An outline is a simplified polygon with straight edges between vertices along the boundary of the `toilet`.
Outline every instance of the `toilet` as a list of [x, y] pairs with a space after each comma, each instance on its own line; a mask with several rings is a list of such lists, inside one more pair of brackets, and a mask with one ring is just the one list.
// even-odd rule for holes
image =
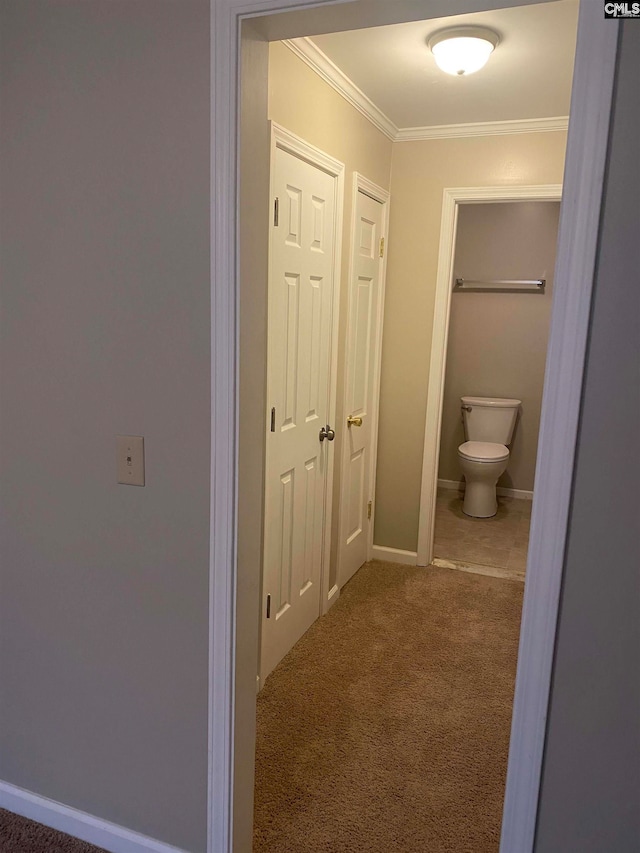
[[463, 512], [471, 517], [486, 518], [496, 515], [497, 510], [496, 487], [499, 478], [507, 468], [509, 457], [509, 448], [521, 401], [516, 399], [486, 397], [462, 396], [461, 405], [466, 441], [458, 447], [458, 456], [466, 483], [463, 507]]

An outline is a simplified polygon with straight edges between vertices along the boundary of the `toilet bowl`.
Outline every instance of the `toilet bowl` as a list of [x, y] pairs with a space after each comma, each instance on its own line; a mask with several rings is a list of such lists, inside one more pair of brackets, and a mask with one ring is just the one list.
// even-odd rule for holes
[[467, 515], [474, 517], [483, 518], [494, 516], [497, 511], [496, 487], [498, 480], [507, 468], [509, 457], [509, 449], [504, 445], [490, 442], [472, 441], [466, 441], [458, 449], [458, 454], [460, 465], [466, 483], [463, 506], [463, 512]]
[[460, 401], [466, 441], [458, 447], [458, 457], [466, 485], [462, 512], [470, 516], [487, 519], [497, 513], [496, 487], [499, 477], [506, 471], [510, 455], [508, 447], [511, 441], [521, 401], [516, 399], [508, 398], [464, 396]]

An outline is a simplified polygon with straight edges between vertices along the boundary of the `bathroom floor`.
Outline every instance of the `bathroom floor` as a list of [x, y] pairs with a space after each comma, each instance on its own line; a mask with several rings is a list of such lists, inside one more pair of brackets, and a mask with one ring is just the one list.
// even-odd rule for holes
[[434, 564], [480, 572], [497, 576], [524, 579], [525, 574], [532, 504], [530, 500], [498, 497], [498, 510], [496, 516], [486, 519], [471, 518], [462, 512], [463, 495], [460, 491], [438, 488], [434, 543]]

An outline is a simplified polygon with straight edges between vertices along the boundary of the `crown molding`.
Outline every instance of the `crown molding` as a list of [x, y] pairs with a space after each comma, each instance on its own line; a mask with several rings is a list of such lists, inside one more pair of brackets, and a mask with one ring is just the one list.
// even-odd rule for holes
[[568, 116], [488, 122], [400, 128], [367, 97], [315, 44], [309, 37], [283, 40], [286, 46], [393, 142], [472, 137], [541, 132], [566, 131], [568, 127]]
[[285, 40], [281, 42], [286, 46], [373, 124], [377, 128], [392, 141], [397, 138], [398, 128], [308, 37]]
[[568, 116], [545, 118], [509, 120], [502, 121], [404, 128], [399, 129], [393, 141], [415, 141], [435, 139], [473, 137], [540, 132], [566, 131], [568, 127]]

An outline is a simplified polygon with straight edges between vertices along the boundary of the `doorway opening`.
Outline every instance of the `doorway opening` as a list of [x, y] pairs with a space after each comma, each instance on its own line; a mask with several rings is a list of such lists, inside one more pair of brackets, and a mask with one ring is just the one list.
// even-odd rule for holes
[[[457, 144], [461, 147], [463, 143], [458, 140], [451, 142], [444, 140], [437, 145], [428, 142], [411, 146], [405, 143], [390, 143], [387, 161], [393, 163], [394, 145], [399, 159], [408, 160], [412, 153], [419, 158], [423, 157], [431, 159], [430, 163], [422, 161], [419, 166], [409, 164], [407, 169], [408, 177], [407, 183], [392, 200], [391, 222], [393, 231], [396, 211], [400, 217], [407, 215], [407, 209], [412, 207], [416, 212], [410, 217], [414, 220], [411, 224], [420, 229], [423, 242], [431, 244], [431, 262], [434, 268], [436, 282], [439, 281], [436, 265], [433, 261], [437, 261], [438, 232], [437, 225], [440, 221], [443, 195], [445, 192], [454, 202], [453, 210], [454, 218], [453, 224], [446, 222], [452, 237], [455, 230], [455, 217], [458, 213], [461, 205], [465, 203], [471, 204], [476, 194], [475, 202], [479, 202], [484, 193], [490, 200], [492, 187], [469, 190], [469, 198], [465, 198], [464, 194], [450, 189], [451, 183], [459, 180], [459, 175], [466, 174], [469, 180], [475, 180], [479, 183], [486, 182], [486, 177], [482, 170], [486, 167], [478, 160], [479, 170], [470, 176], [469, 170], [461, 172], [458, 162], [449, 163], [445, 176], [438, 175], [442, 182], [437, 193], [420, 190], [420, 183], [426, 173], [433, 181], [432, 174], [437, 171], [440, 159], [446, 162], [451, 146]], [[298, 57], [289, 49], [288, 45], [275, 44], [270, 47], [270, 86], [269, 119], [280, 124], [286, 123], [289, 128], [293, 127], [298, 135], [303, 138], [309, 134], [314, 145], [319, 142], [320, 133], [305, 110], [307, 103], [317, 104], [322, 102], [323, 92], [318, 91], [319, 86], [326, 88], [326, 84], [312, 76], [307, 68], [300, 63]], [[426, 399], [427, 406], [432, 405], [434, 397], [432, 390], [425, 387], [426, 372], [425, 365], [431, 364], [432, 369], [436, 361], [432, 353], [430, 362], [428, 349], [420, 339], [419, 345], [414, 348], [411, 362], [401, 370], [392, 364], [387, 380], [386, 390], [388, 404], [389, 395], [398, 390], [400, 383], [412, 383], [419, 386], [422, 394]], [[545, 193], [557, 194], [548, 189], [548, 182], [554, 179], [558, 180], [561, 176], [564, 137], [561, 135], [551, 140], [555, 156], [551, 167], [537, 166], [529, 164], [531, 174], [538, 178], [538, 182], [530, 187], [510, 186], [508, 190], [500, 187], [500, 192], [513, 202], [519, 195], [526, 199], [527, 194], [534, 199], [545, 198]], [[400, 388], [401, 396], [404, 392], [404, 403], [396, 409], [402, 412], [402, 418], [393, 418], [393, 427], [398, 439], [398, 446], [403, 448], [401, 454], [396, 453], [396, 459], [404, 455], [413, 469], [409, 474], [418, 484], [421, 461], [421, 454], [423, 435], [417, 443], [417, 454], [413, 454], [406, 445], [404, 435], [406, 428], [419, 422], [418, 417], [410, 405], [413, 402], [407, 399], [406, 389]], [[403, 294], [398, 292], [397, 282], [400, 278], [398, 271], [398, 258], [393, 256], [397, 249], [393, 232], [388, 247], [388, 255], [395, 287], [396, 310], [404, 310], [404, 315], [413, 314], [413, 322], [421, 315], [420, 293], [416, 299], [407, 288]], [[357, 148], [358, 139], [355, 131], [341, 125], [340, 121], [331, 121], [329, 108], [325, 102], [323, 116], [324, 121], [332, 127], [332, 133], [325, 136], [325, 150], [341, 161], [346, 160], [341, 143], [340, 136], [348, 136], [352, 147]], [[353, 424], [345, 426], [346, 418], [361, 417], [360, 408], [347, 402], [342, 416], [335, 420], [330, 416], [321, 419], [323, 426], [329, 426], [336, 431], [336, 444], [339, 436], [348, 439], [351, 444], [354, 438], [359, 438], [362, 427]], [[272, 802], [269, 790], [262, 786], [269, 781], [269, 776], [264, 774], [265, 760], [264, 748], [265, 736], [262, 730], [264, 715], [260, 713], [258, 776], [260, 782], [256, 792], [257, 815], [259, 815], [257, 831], [260, 832], [259, 822], [264, 820], [264, 800]], [[507, 151], [513, 156], [518, 151], [521, 138], [503, 138], [493, 141], [493, 149], [484, 155], [490, 159], [494, 169], [494, 158], [508, 156]], [[398, 555], [392, 549], [396, 548], [396, 539], [386, 539], [387, 534], [395, 538], [403, 532], [395, 528], [385, 532], [383, 523], [381, 538], [376, 541], [376, 556], [389, 559]], [[414, 278], [421, 289], [430, 291], [430, 298], [433, 293], [433, 281], [423, 269], [416, 269], [420, 266], [408, 253], [401, 251], [403, 260], [409, 269], [412, 269]], [[260, 697], [259, 704], [261, 712], [273, 697], [273, 684], [280, 684], [282, 695], [290, 697], [295, 695], [291, 686], [282, 685], [281, 671], [280, 669], [264, 687], [265, 691]], [[497, 777], [498, 790], [486, 791], [485, 801], [491, 800], [494, 805], [491, 810], [494, 834], [498, 831], [500, 810], [504, 788], [501, 788]], [[512, 695], [506, 698], [507, 716], [499, 715], [502, 722], [503, 748], [500, 752], [501, 758], [495, 762], [504, 774], [506, 767], [506, 740], [509, 724]], [[500, 659], [503, 665], [509, 668], [512, 677], [515, 667], [515, 657], [516, 649], [513, 635], [505, 645], [505, 649], [509, 649], [512, 656], [509, 662], [487, 649], [487, 659], [494, 661]], [[381, 482], [379, 494], [381, 503], [385, 501], [385, 492], [390, 489], [405, 491], [404, 477], [399, 477], [395, 473], [395, 482]], [[273, 608], [274, 595], [268, 587], [262, 589], [262, 598], [263, 628], [273, 616], [267, 617], [269, 597]], [[304, 684], [303, 692], [305, 696], [311, 697], [315, 695], [314, 690], [304, 679], [308, 674], [309, 663], [303, 663], [298, 674], [298, 684]], [[287, 705], [288, 711], [282, 707], [274, 713], [274, 718], [291, 720], [291, 726], [295, 727], [294, 721], [301, 709], [296, 710]], [[540, 159], [536, 148], [540, 143], [544, 144], [545, 137], [536, 137], [525, 157], [537, 163]], [[279, 527], [276, 523], [277, 515], [267, 512], [265, 519], [265, 538], [268, 542], [272, 532], [272, 527]], [[441, 335], [446, 339], [447, 324], [433, 319], [432, 346], [434, 339]], [[276, 471], [280, 486], [291, 486], [290, 466], [286, 465], [281, 471]], [[286, 192], [292, 192], [296, 199], [304, 197], [304, 192], [293, 178], [286, 181]], [[420, 338], [424, 339], [424, 326], [429, 325], [429, 320], [437, 316], [440, 309], [437, 299], [439, 294], [436, 292], [431, 316], [426, 320], [422, 320], [422, 327], [419, 331]], [[415, 343], [415, 327], [411, 325], [408, 317], [400, 336]], [[447, 273], [441, 277], [447, 281], [445, 291], [447, 302], [444, 314], [448, 315], [451, 286], [451, 275]], [[276, 287], [287, 276], [296, 272], [291, 268], [281, 276], [271, 275], [270, 288]], [[393, 334], [393, 330], [385, 341], [385, 347], [390, 340], [391, 355], [398, 346], [398, 333]], [[421, 215], [421, 205], [425, 206], [425, 212], [431, 215], [436, 220], [429, 227], [419, 224], [427, 218]], [[296, 777], [295, 768], [290, 767], [283, 754], [282, 763], [285, 776]], [[427, 615], [423, 614], [417, 621], [413, 634], [419, 633], [422, 625], [429, 621]], [[367, 245], [367, 254], [371, 257], [371, 249], [375, 244], [375, 239], [357, 240], [360, 245]], [[330, 649], [337, 640], [327, 639], [327, 649], [320, 665], [330, 658]], [[463, 141], [470, 153], [477, 148], [476, 139]], [[268, 743], [269, 747], [278, 741], [275, 731], [269, 729]], [[359, 461], [357, 455], [359, 448], [350, 446], [348, 456]], [[308, 768], [308, 783], [315, 784], [312, 764]], [[343, 333], [343, 351], [347, 350], [351, 336]], [[351, 523], [348, 531], [362, 531], [362, 524]], [[284, 665], [286, 672], [291, 670], [293, 657], [288, 657]], [[461, 695], [458, 704], [461, 708], [468, 703], [469, 697]], [[289, 793], [294, 800], [298, 797], [299, 788], [297, 784]], [[308, 591], [306, 574], [297, 586]], [[329, 448], [329, 444], [318, 444], [317, 434], [314, 439], [321, 452]], [[363, 467], [351, 480], [361, 483]], [[387, 527], [396, 528], [401, 527], [395, 519], [389, 524], [387, 512]], [[280, 210], [285, 222], [290, 220], [281, 202]], [[345, 239], [345, 254], [350, 250], [353, 239], [352, 234], [350, 242]], [[413, 546], [413, 565], [417, 563], [417, 551], [414, 539]], [[490, 625], [494, 618], [493, 614], [484, 614], [483, 618]], [[267, 413], [271, 412], [273, 400], [267, 398], [266, 405]], [[330, 578], [327, 590], [323, 591], [323, 595], [334, 588], [333, 578]], [[348, 179], [352, 171], [352, 163], [347, 164], [345, 170]], [[272, 438], [267, 425], [267, 456], [269, 451], [269, 442]], [[387, 724], [379, 723], [386, 728], [395, 727], [391, 721], [387, 719]], [[277, 231], [280, 236], [280, 226], [272, 229], [272, 240]], [[393, 640], [388, 645], [388, 654], [392, 656]], [[314, 707], [322, 707], [320, 701], [313, 699]], [[399, 496], [398, 503], [407, 500], [404, 494]], [[279, 343], [286, 337], [283, 333], [277, 336]], [[306, 749], [311, 747], [302, 745], [299, 750], [304, 754]], [[286, 793], [279, 805], [283, 806], [287, 801]], [[329, 754], [331, 751], [331, 744], [329, 739], [326, 745]], [[299, 645], [291, 653], [295, 657], [299, 651]], [[424, 754], [422, 760], [428, 765], [429, 758]], [[268, 838], [267, 847], [274, 842], [274, 838]], [[500, 707], [504, 710], [503, 695], [500, 699]], [[448, 246], [444, 252], [452, 253], [452, 246]], [[270, 667], [262, 670], [261, 675], [266, 675]], [[397, 594], [402, 598], [406, 593], [398, 590]], [[514, 624], [516, 628], [515, 639], [517, 639], [517, 615]], [[286, 226], [291, 234], [297, 229]], [[309, 460], [312, 451], [308, 451], [305, 460]], [[348, 389], [349, 379], [345, 378], [344, 384]], [[394, 568], [387, 565], [387, 571], [394, 572]], [[467, 580], [454, 579], [464, 585]], [[317, 677], [320, 678], [320, 669], [317, 664]], [[479, 734], [478, 747], [482, 742], [482, 736]], [[283, 617], [292, 612], [288, 610], [283, 612]], [[363, 342], [367, 339], [366, 334], [360, 337]], [[279, 193], [284, 198], [285, 187]], [[281, 546], [280, 553], [285, 554], [285, 548]], [[478, 703], [480, 708], [484, 707], [483, 700]], [[516, 595], [522, 596], [521, 586]], [[444, 364], [444, 354], [442, 354], [440, 363]], [[479, 716], [482, 720], [486, 715], [481, 712]], [[400, 165], [396, 160], [396, 170], [400, 169]], [[516, 610], [512, 608], [508, 610], [512, 615]], [[279, 536], [280, 543], [287, 537]], [[272, 242], [272, 255], [276, 254]], [[474, 651], [478, 650], [481, 646], [476, 644]], [[479, 665], [475, 672], [483, 671]], [[277, 610], [281, 610], [281, 605], [278, 601]], [[414, 254], [418, 255], [419, 249], [414, 249]], [[306, 418], [306, 411], [299, 416]], [[340, 108], [336, 105], [332, 107], [336, 111]], [[298, 244], [297, 240], [292, 238], [291, 242]], [[416, 651], [416, 656], [421, 660], [421, 656]], [[271, 782], [274, 778], [275, 771], [271, 775]], [[284, 810], [279, 809], [278, 813], [282, 815]], [[386, 448], [389, 449], [388, 434]], [[306, 639], [302, 641], [302, 646], [306, 645]], [[445, 229], [440, 230], [441, 238]], [[365, 307], [370, 303], [364, 301]], [[376, 522], [378, 515], [376, 505]], [[367, 220], [373, 221], [370, 215]], [[398, 306], [398, 302], [406, 304]], [[269, 348], [274, 344], [270, 341]], [[275, 407], [280, 412], [280, 406]], [[361, 485], [358, 491], [362, 493]], [[501, 784], [504, 785], [504, 775]], [[369, 314], [368, 308], [364, 313]], [[405, 548], [406, 553], [411, 549]], [[339, 368], [338, 375], [342, 374]], [[279, 373], [284, 376], [283, 370]], [[272, 197], [271, 202], [276, 202]], [[405, 544], [398, 541], [399, 545]], [[352, 279], [350, 274], [348, 281]], [[472, 606], [470, 612], [474, 612]], [[496, 754], [500, 751], [496, 748]], [[452, 594], [457, 596], [458, 592]], [[363, 156], [360, 152], [358, 156]], [[407, 643], [411, 642], [408, 638]]]
[[[546, 358], [561, 184], [544, 186], [511, 188], [507, 194], [501, 187], [446, 189], [443, 205], [436, 302], [424, 444], [418, 549], [418, 565], [429, 565], [434, 559], [464, 565], [476, 571], [479, 564], [495, 567], [499, 576], [524, 578], [530, 521], [530, 504], [512, 504], [513, 499], [532, 500], [544, 370]], [[468, 521], [470, 514], [491, 517], [494, 509], [463, 509], [460, 445], [469, 437], [469, 407], [459, 398], [466, 396], [503, 399], [490, 405], [502, 407], [509, 399], [516, 400], [514, 432], [523, 436], [516, 449], [517, 483], [505, 476], [500, 484], [501, 516], [497, 523]], [[508, 469], [509, 452], [502, 442], [485, 450], [506, 460], [499, 464]], [[482, 441], [492, 438], [483, 418]], [[466, 280], [472, 289], [466, 293], [455, 282]], [[526, 268], [540, 271], [538, 279], [525, 273]], [[468, 272], [469, 265], [480, 272]], [[477, 458], [468, 467], [478, 466]], [[521, 397], [526, 397], [524, 412]]]
[[[213, 528], [216, 532], [212, 562], [212, 687], [211, 814], [210, 850], [227, 850], [232, 832], [229, 817], [233, 814], [235, 837], [241, 837], [240, 821], [246, 815], [251, 743], [246, 738], [251, 716], [251, 693], [247, 689], [251, 671], [249, 647], [257, 629], [255, 575], [246, 575], [242, 569], [252, 536], [239, 536], [238, 575], [229, 574], [233, 559], [233, 536], [224, 536], [225, 520], [234, 517], [231, 503], [227, 508], [223, 486], [229, 460], [218, 446], [233, 419], [233, 381], [226, 382], [226, 358], [234, 365], [229, 334], [229, 305], [225, 289], [232, 266], [233, 248], [228, 236], [234, 215], [213, 219], [217, 254], [214, 266], [215, 349], [214, 430], [220, 428], [214, 448]], [[578, 111], [568, 161], [568, 178], [565, 189], [572, 201], [564, 211], [559, 264], [566, 290], [554, 305], [556, 346], [551, 348], [551, 361], [568, 365], [551, 382], [546, 395], [557, 395], [561, 388], [580, 386], [607, 132], [600, 117], [609, 113], [616, 48], [614, 30], [603, 33], [588, 12], [579, 47], [579, 67], [585, 70], [598, 55], [598, 81], [585, 73], [583, 86], [573, 100], [579, 105], [599, 103], [603, 109]], [[554, 630], [549, 631], [548, 612], [557, 610], [557, 588], [564, 537], [577, 403], [575, 395], [569, 394], [566, 405], [547, 407], [545, 446], [549, 454], [540, 483], [549, 492], [548, 460], [552, 460], [563, 481], [539, 516], [552, 552], [548, 561], [540, 560], [542, 539], [539, 535], [536, 563], [547, 567], [528, 583], [529, 615], [525, 601], [525, 630], [530, 651], [522, 661], [521, 707], [525, 707], [526, 694], [546, 697]], [[239, 24], [239, 4], [213, 6], [217, 22], [215, 67], [222, 70], [217, 77], [216, 130], [233, 127], [228, 69], [235, 66], [235, 29]], [[528, 849], [535, 815], [539, 762], [527, 760], [527, 780], [520, 787], [513, 781], [505, 812], [509, 849]], [[544, 726], [544, 708], [534, 701], [533, 706], [541, 710], [532, 726], [521, 715], [514, 723], [512, 747], [514, 773], [518, 773], [518, 754], [540, 756]], [[216, 174], [221, 176], [225, 194], [215, 209], [227, 212], [232, 202], [233, 152], [224, 145], [216, 149]], [[240, 287], [240, 410], [247, 377], [243, 383], [242, 339], [253, 313], [246, 310], [247, 290]], [[240, 505], [247, 499], [242, 486], [245, 476], [263, 468], [243, 452], [243, 417], [240, 421]], [[238, 506], [239, 532], [255, 530], [256, 515], [249, 523]], [[570, 359], [558, 342], [569, 328], [573, 351]], [[575, 152], [587, 146], [589, 170], [582, 172]], [[231, 809], [230, 766], [235, 766], [236, 795]], [[234, 696], [238, 738], [232, 747], [232, 712]], [[578, 332], [568, 318], [577, 309], [583, 321]], [[252, 226], [245, 221], [241, 238], [245, 242]], [[554, 443], [550, 440], [554, 424], [562, 430]], [[236, 630], [231, 616], [237, 591]], [[240, 270], [244, 281], [248, 268], [246, 260]], [[577, 218], [575, 208], [592, 213]], [[215, 284], [219, 279], [225, 283], [219, 290]], [[535, 638], [542, 637], [542, 651]], [[255, 476], [249, 477], [255, 490]]]

